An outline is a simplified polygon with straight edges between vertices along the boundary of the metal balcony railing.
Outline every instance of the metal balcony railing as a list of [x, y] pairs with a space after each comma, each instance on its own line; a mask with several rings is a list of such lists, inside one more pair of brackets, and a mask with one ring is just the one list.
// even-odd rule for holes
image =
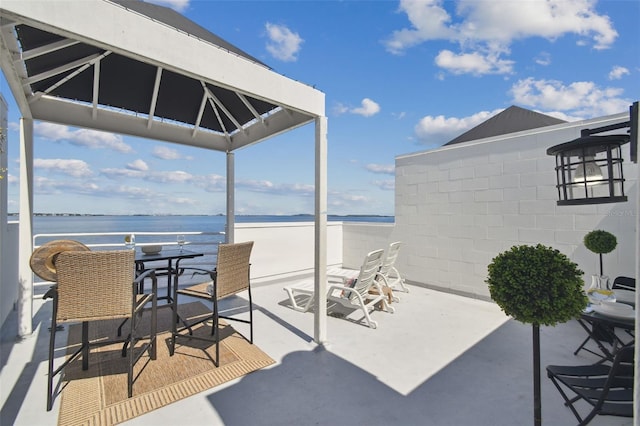
[[[33, 250], [48, 242], [56, 240], [74, 240], [80, 242], [93, 250], [116, 250], [125, 248], [124, 240], [126, 235], [134, 234], [136, 247], [141, 247], [147, 245], [161, 245], [165, 247], [177, 247], [176, 235], [181, 234], [186, 236], [185, 248], [204, 253], [204, 256], [192, 259], [184, 263], [192, 266], [212, 268], [215, 264], [218, 244], [225, 241], [225, 232], [180, 231], [148, 232], [139, 232], [133, 231], [119, 232], [73, 233], [50, 233], [34, 234], [33, 239]], [[44, 286], [49, 286], [51, 282], [41, 280], [34, 274], [34, 294], [38, 295], [44, 290]]]

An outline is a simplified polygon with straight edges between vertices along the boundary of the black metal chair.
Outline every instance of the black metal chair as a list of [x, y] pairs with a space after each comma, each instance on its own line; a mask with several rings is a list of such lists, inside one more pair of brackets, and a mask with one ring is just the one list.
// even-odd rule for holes
[[[216, 269], [212, 270], [207, 270], [199, 268], [179, 268], [179, 262], [176, 266], [180, 273], [174, 274], [175, 282], [173, 288], [173, 311], [172, 334], [170, 345], [170, 353], [172, 357], [175, 351], [176, 338], [187, 338], [214, 342], [216, 347], [216, 356], [214, 362], [217, 368], [220, 362], [219, 347], [220, 336], [219, 323], [219, 318], [231, 320], [249, 324], [249, 340], [243, 335], [248, 342], [253, 343], [253, 311], [250, 280], [250, 256], [254, 242], [250, 241], [236, 244], [220, 244], [218, 248]], [[180, 318], [178, 312], [178, 295], [191, 297], [212, 302], [212, 314], [188, 324], [184, 319]], [[249, 319], [220, 315], [217, 301], [246, 291], [248, 295], [248, 307]], [[191, 271], [191, 276], [198, 275], [204, 275], [208, 278], [203, 282], [180, 289], [178, 285], [178, 276], [187, 277]], [[193, 326], [212, 320], [211, 338], [193, 335]], [[179, 322], [183, 322], [183, 327], [178, 329]], [[188, 330], [188, 334], [183, 334], [184, 330]]]
[[612, 285], [612, 290], [620, 289], [632, 291], [636, 291], [636, 281], [634, 278], [622, 276], [617, 276]]
[[[597, 415], [606, 415], [626, 417], [633, 417], [634, 350], [634, 346], [625, 346], [617, 352], [611, 364], [600, 363], [583, 366], [566, 366], [550, 365], [546, 367], [547, 374], [560, 393], [565, 402], [579, 422], [579, 426], [588, 424]], [[583, 418], [574, 405], [577, 401], [584, 401], [593, 407]], [[567, 395], [567, 390], [571, 392], [572, 396]]]

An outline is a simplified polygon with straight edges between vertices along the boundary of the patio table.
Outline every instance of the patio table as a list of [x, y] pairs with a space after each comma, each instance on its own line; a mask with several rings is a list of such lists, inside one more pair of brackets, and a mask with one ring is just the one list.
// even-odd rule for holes
[[[609, 316], [594, 311], [583, 312], [578, 320], [578, 322], [587, 333], [589, 337], [574, 354], [575, 355], [581, 349], [585, 350], [603, 358], [603, 359], [613, 361], [616, 351], [622, 346], [626, 346], [634, 343], [633, 339], [629, 341], [623, 340], [615, 331], [616, 328], [628, 331], [630, 336], [635, 329], [635, 319], [629, 318], [630, 319]], [[602, 354], [598, 354], [583, 346], [589, 338], [593, 339], [596, 343]], [[608, 348], [601, 342], [608, 337], [611, 341], [611, 349]], [[602, 335], [597, 333], [605, 333], [604, 339]]]
[[[158, 253], [150, 254], [146, 254], [142, 252], [136, 252], [135, 259], [137, 275], [144, 273], [148, 269], [155, 269], [153, 268], [147, 268], [144, 264], [149, 262], [164, 261], [168, 262], [166, 268], [154, 268], [167, 271], [165, 272], [156, 273], [156, 276], [161, 275], [167, 275], [167, 295], [157, 298], [167, 300], [167, 303], [172, 303], [172, 293], [173, 275], [179, 273], [177, 266], [181, 259], [189, 259], [199, 257], [204, 255], [204, 253], [195, 251], [180, 249], [164, 249]], [[143, 282], [140, 282], [141, 290], [142, 290]], [[175, 267], [174, 266], [174, 261], [176, 262]]]

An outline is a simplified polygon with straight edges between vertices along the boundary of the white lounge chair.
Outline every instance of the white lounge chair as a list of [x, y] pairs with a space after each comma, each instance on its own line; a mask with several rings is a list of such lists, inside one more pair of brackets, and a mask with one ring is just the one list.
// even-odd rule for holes
[[404, 292], [409, 292], [409, 289], [405, 283], [401, 275], [395, 266], [396, 261], [398, 256], [400, 247], [402, 243], [399, 240], [390, 244], [387, 250], [385, 258], [378, 273], [383, 276], [385, 280], [385, 284], [393, 290], [396, 290]]
[[[348, 307], [356, 307], [362, 311], [369, 327], [377, 329], [377, 322], [372, 320], [369, 312], [375, 309], [376, 304], [381, 303], [384, 309], [393, 314], [394, 308], [389, 305], [381, 284], [376, 279], [383, 260], [384, 250], [380, 249], [367, 254], [358, 275], [355, 280], [347, 278], [327, 275], [327, 301], [336, 302]], [[306, 280], [283, 287], [289, 297], [292, 308], [302, 312], [309, 311], [315, 296], [313, 280]], [[368, 293], [372, 288], [376, 290], [377, 294]]]

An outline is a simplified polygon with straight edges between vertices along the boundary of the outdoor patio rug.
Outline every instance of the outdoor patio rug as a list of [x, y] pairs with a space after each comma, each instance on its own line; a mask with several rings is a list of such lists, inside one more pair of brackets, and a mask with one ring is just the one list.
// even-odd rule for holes
[[[59, 425], [108, 425], [120, 423], [270, 365], [275, 362], [256, 346], [250, 344], [228, 325], [221, 322], [220, 368], [216, 368], [212, 361], [215, 356], [215, 345], [195, 340], [178, 339], [174, 356], [170, 358], [168, 350], [170, 334], [171, 310], [165, 307], [158, 310], [158, 341], [157, 360], [149, 362], [147, 354], [137, 363], [135, 373], [140, 375], [134, 383], [132, 398], [127, 398], [127, 357], [121, 357], [122, 343], [92, 348], [89, 358], [89, 369], [82, 372], [80, 359], [76, 359], [66, 368], [61, 385]], [[89, 324], [90, 339], [113, 339], [120, 321], [103, 321]], [[179, 306], [181, 317], [193, 319], [208, 313], [209, 309], [199, 301]], [[69, 327], [69, 354], [73, 353], [80, 340], [80, 324]], [[193, 332], [210, 334], [210, 326], [199, 326]], [[142, 323], [139, 330], [148, 330], [148, 324]], [[149, 321], [150, 314], [146, 313], [142, 321]]]

